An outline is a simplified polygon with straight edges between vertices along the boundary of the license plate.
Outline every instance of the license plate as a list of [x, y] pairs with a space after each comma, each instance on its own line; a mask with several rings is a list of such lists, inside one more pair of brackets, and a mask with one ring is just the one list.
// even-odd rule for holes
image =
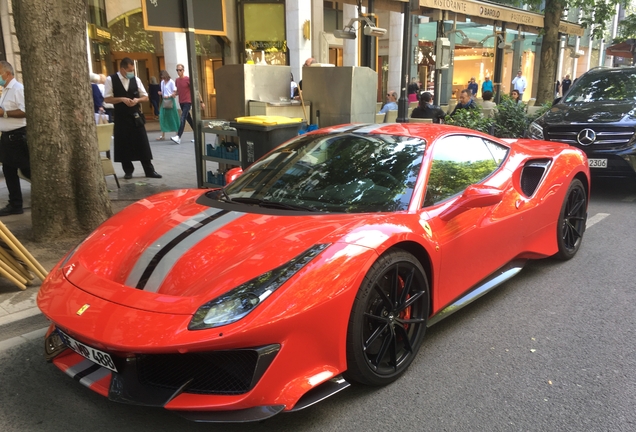
[[607, 168], [607, 159], [588, 159], [588, 166], [591, 168]]
[[94, 348], [88, 345], [82, 343], [76, 340], [57, 328], [58, 333], [62, 339], [66, 346], [87, 359], [103, 367], [115, 372], [117, 371], [111, 356], [107, 353]]

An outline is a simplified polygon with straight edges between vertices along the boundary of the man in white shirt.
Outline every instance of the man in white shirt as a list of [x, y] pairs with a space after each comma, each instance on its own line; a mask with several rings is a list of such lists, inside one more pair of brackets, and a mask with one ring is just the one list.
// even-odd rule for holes
[[14, 78], [14, 70], [11, 64], [5, 61], [0, 61], [0, 86], [4, 87], [0, 101], [0, 130], [2, 134], [0, 138], [0, 159], [9, 195], [9, 202], [7, 206], [0, 209], [0, 216], [23, 213], [23, 203], [18, 169], [27, 178], [31, 177], [29, 153], [26, 138], [26, 121], [24, 91], [23, 85]]
[[523, 96], [523, 94], [526, 88], [527, 84], [525, 77], [523, 77], [522, 72], [523, 71], [519, 70], [516, 77], [512, 80], [513, 90], [517, 90], [519, 93], [519, 99], [521, 100]]
[[144, 170], [146, 178], [161, 178], [162, 176], [156, 172], [151, 162], [152, 154], [144, 125], [145, 120], [139, 104], [148, 100], [148, 96], [140, 79], [134, 75], [134, 61], [127, 57], [121, 60], [119, 72], [108, 77], [105, 84], [104, 101], [114, 105], [115, 120], [114, 131], [114, 160], [121, 163], [125, 174], [124, 179], [131, 179], [134, 169], [132, 161], [140, 161]]
[[397, 110], [398, 108], [397, 101], [398, 95], [397, 97], [397, 92], [393, 91], [389, 91], [386, 96], [387, 102], [378, 113], [379, 114], [384, 114], [388, 112], [390, 110]]

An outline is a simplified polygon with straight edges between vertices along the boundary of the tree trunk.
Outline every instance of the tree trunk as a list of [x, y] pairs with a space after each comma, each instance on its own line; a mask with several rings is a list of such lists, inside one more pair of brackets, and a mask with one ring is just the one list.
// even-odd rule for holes
[[538, 77], [537, 96], [536, 104], [541, 104], [554, 101], [555, 96], [555, 87], [560, 38], [559, 37], [559, 27], [560, 21], [565, 5], [565, 1], [561, 0], [546, 0], [544, 23], [544, 30], [543, 39], [541, 47], [540, 69]]
[[99, 156], [87, 59], [86, 4], [84, 0], [13, 0], [14, 16], [21, 57], [27, 118], [27, 140], [30, 152], [32, 179], [32, 222], [35, 241], [49, 240], [73, 234], [90, 232], [112, 214], [112, 210]]

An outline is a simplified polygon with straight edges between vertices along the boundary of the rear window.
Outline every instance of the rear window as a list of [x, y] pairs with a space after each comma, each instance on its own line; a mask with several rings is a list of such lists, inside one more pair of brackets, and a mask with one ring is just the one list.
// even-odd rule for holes
[[567, 103], [604, 101], [632, 101], [636, 100], [636, 70], [631, 69], [629, 70], [605, 70], [600, 73], [590, 73], [582, 75], [576, 82], [565, 97], [563, 101]]

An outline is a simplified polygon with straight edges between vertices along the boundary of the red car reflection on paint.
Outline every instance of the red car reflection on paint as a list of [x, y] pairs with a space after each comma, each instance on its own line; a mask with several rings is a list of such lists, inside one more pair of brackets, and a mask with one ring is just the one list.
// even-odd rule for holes
[[52, 323], [45, 340], [48, 360], [83, 384], [114, 401], [162, 407], [198, 421], [257, 421], [282, 412], [300, 410], [348, 386], [350, 382], [372, 385], [389, 384], [405, 372], [421, 346], [426, 328], [519, 272], [526, 260], [554, 256], [569, 260], [579, 249], [585, 229], [590, 183], [586, 157], [580, 150], [560, 143], [519, 140], [501, 140], [471, 130], [432, 124], [396, 124], [388, 125], [347, 125], [323, 129], [291, 140], [260, 159], [224, 189], [168, 191], [137, 202], [108, 220], [57, 265], [39, 291], [38, 305]]

